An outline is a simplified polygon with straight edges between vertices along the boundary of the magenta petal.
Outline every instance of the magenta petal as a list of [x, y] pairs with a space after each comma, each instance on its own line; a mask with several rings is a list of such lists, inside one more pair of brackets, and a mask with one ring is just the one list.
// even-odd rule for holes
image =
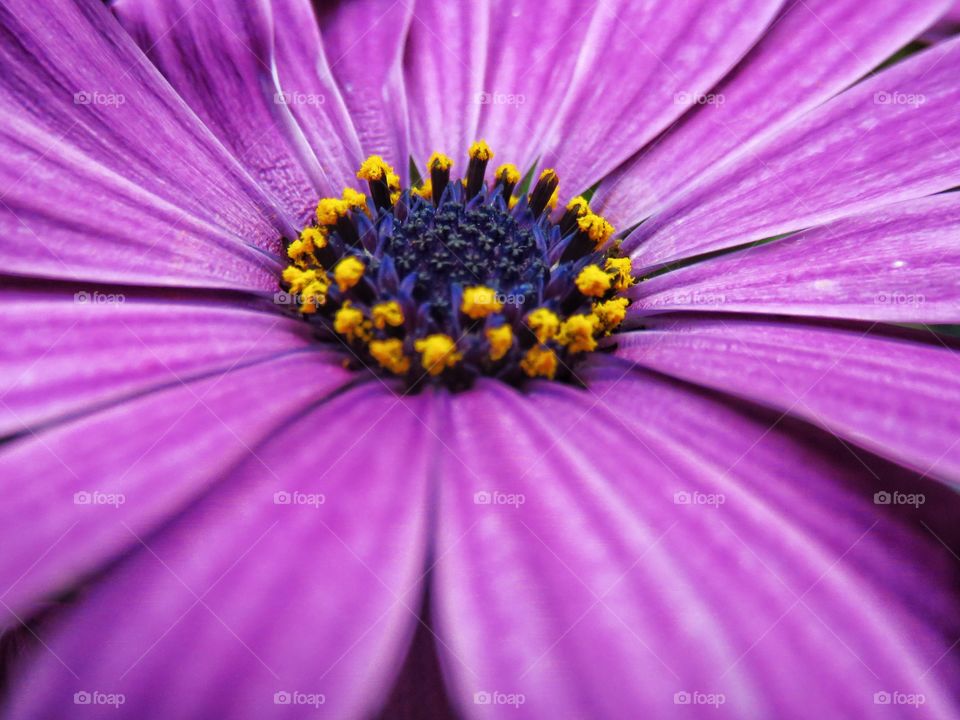
[[[592, 186], [673, 123], [690, 108], [744, 56], [775, 15], [782, 2], [771, 0], [730, 0], [726, 2], [693, 2], [613, 0], [597, 3], [571, 78], [563, 84], [568, 88], [564, 105], [558, 110], [559, 120], [549, 138], [543, 164], [555, 167], [571, 196]], [[559, 36], [555, 48], [542, 62], [551, 63], [553, 54], [567, 55], [572, 50], [565, 35]]]
[[389, 0], [353, 0], [349, 2], [320, 3], [318, 9], [326, 57], [354, 125], [364, 156], [374, 154], [382, 156], [406, 182], [409, 169], [409, 161], [406, 98], [403, 80], [403, 52], [414, 4]]
[[750, 153], [750, 144], [779, 132], [793, 120], [850, 85], [917, 36], [943, 9], [943, 0], [924, 0], [907, 4], [875, 3], [865, 6], [861, 0], [810, 0], [785, 4], [785, 9], [762, 39], [727, 78], [711, 91], [717, 101], [703, 104], [684, 116], [668, 133], [602, 182], [593, 201], [618, 228], [631, 226], [674, 198], [726, 155]]
[[643, 224], [624, 242], [643, 266], [651, 266], [792, 231], [951, 188], [960, 182], [960, 116], [953, 110], [960, 101], [960, 87], [955, 80], [960, 69], [960, 40], [940, 44], [868, 79], [806, 115], [790, 127], [698, 182], [687, 194]]
[[[5, 445], [0, 453], [0, 489], [6, 501], [0, 506], [0, 535], [4, 549], [0, 563], [0, 579], [7, 608], [21, 616], [31, 611], [41, 600], [69, 589], [78, 579], [102, 567], [123, 550], [137, 544], [135, 534], [147, 534], [202, 496], [236, 464], [255, 453], [254, 448], [295, 416], [353, 378], [333, 358], [315, 353], [302, 353], [209, 376], [193, 382], [185, 381], [48, 430], [41, 430]], [[1, 623], [8, 627], [15, 618], [7, 615]]]
[[850, 217], [764, 245], [754, 247], [654, 277], [636, 287], [631, 313], [652, 314], [677, 310], [758, 312], [909, 323], [960, 323], [960, 193], [950, 193], [893, 205], [866, 214]]
[[223, 303], [163, 301], [91, 289], [71, 292], [0, 291], [4, 311], [0, 319], [0, 333], [5, 339], [0, 361], [0, 434], [18, 433], [58, 417], [118, 400], [200, 375], [221, 371], [313, 345], [307, 325], [291, 318]]
[[268, 205], [260, 190], [170, 89], [100, 3], [57, 0], [43, 4], [14, 0], [0, 14], [0, 26], [5, 34], [17, 38], [0, 48], [0, 102], [3, 117], [0, 146], [4, 159], [0, 180], [3, 205], [0, 215], [0, 260], [7, 273], [56, 278], [79, 278], [124, 282], [265, 288], [267, 284], [266, 260], [255, 248], [276, 250], [279, 225], [265, 220]]
[[[957, 711], [950, 683], [956, 676], [957, 660], [943, 654], [956, 636], [955, 560], [915, 519], [874, 504], [869, 472], [854, 458], [738, 409], [660, 379], [635, 375], [625, 369], [585, 391], [549, 386], [523, 397], [490, 384], [452, 400], [440, 502], [435, 587], [440, 651], [460, 710], [466, 718], [551, 718], [704, 717], [873, 717], [875, 692], [897, 690], [925, 694], [927, 712], [945, 717]], [[722, 706], [681, 707], [686, 693], [723, 694]], [[951, 494], [941, 489], [937, 501], [951, 502]]]
[[960, 482], [960, 353], [942, 344], [930, 332], [925, 343], [891, 334], [873, 326], [842, 329], [811, 324], [758, 319], [720, 319], [651, 319], [647, 330], [620, 335], [618, 355], [643, 366], [745, 398], [807, 420], [847, 440], [934, 477]]
[[[73, 696], [78, 691], [116, 692], [126, 695], [118, 716], [142, 719], [216, 717], [242, 718], [295, 717], [304, 714], [341, 719], [369, 717], [384, 702], [416, 624], [426, 549], [426, 483], [432, 437], [426, 430], [426, 400], [401, 401], [377, 383], [347, 393], [295, 419], [270, 441], [256, 449], [232, 475], [160, 532], [139, 537], [143, 545], [88, 588], [81, 598], [41, 630], [44, 645], [20, 669], [6, 718], [70, 717], [76, 714]], [[284, 702], [285, 693], [303, 693], [314, 700]]]

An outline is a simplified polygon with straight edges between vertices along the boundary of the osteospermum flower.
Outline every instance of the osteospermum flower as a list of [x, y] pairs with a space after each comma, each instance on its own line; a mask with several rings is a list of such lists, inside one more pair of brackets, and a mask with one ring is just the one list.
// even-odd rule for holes
[[419, 0], [269, 1], [7, 0], [0, 13], [2, 339], [0, 402], [0, 597], [3, 621], [5, 718], [522, 717], [526, 718], [958, 716], [957, 482], [960, 478], [960, 355], [943, 328], [960, 316], [960, 182], [960, 40], [947, 40], [872, 71], [936, 22], [950, 3], [935, 1], [527, 2]]

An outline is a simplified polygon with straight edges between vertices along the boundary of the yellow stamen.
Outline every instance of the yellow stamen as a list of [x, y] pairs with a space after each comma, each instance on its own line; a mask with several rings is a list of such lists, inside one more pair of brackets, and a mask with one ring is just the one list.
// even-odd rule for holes
[[368, 212], [368, 209], [366, 203], [366, 195], [348, 187], [343, 189], [342, 199], [347, 205], [349, 209]]
[[414, 188], [411, 193], [428, 201], [432, 200], [432, 180], [428, 177], [421, 185], [419, 188]]
[[628, 302], [627, 298], [619, 297], [607, 301], [593, 304], [593, 314], [598, 320], [601, 329], [605, 332], [609, 332], [619, 326], [625, 318]]
[[404, 375], [410, 370], [410, 359], [404, 355], [402, 339], [393, 338], [384, 340], [374, 340], [369, 343], [369, 351], [372, 357], [378, 362], [380, 366], [397, 375]]
[[589, 202], [582, 196], [576, 196], [568, 202], [566, 209], [575, 212], [577, 217], [582, 217], [590, 213]]
[[377, 181], [386, 178], [389, 174], [393, 173], [392, 167], [383, 160], [382, 157], [375, 155], [370, 155], [362, 164], [357, 174], [358, 179], [370, 181]]
[[335, 198], [324, 198], [319, 201], [316, 211], [317, 220], [321, 225], [330, 226], [336, 225], [339, 218], [345, 216], [349, 209], [349, 205], [343, 200]]
[[542, 171], [539, 177], [538, 182], [547, 180], [551, 181], [558, 178], [556, 171], [552, 168], [547, 168]]
[[327, 239], [325, 234], [320, 228], [309, 226], [301, 231], [299, 239], [293, 241], [287, 249], [287, 256], [303, 268], [307, 260], [316, 260], [311, 256], [316, 249], [326, 247], [327, 243]]
[[623, 258], [607, 258], [605, 268], [607, 272], [613, 275], [613, 284], [615, 289], [620, 292], [625, 291], [637, 281], [632, 275], [632, 262], [628, 256]]
[[551, 380], [555, 377], [558, 362], [556, 354], [552, 349], [539, 345], [530, 348], [524, 356], [520, 363], [521, 368], [528, 377], [545, 377]]
[[502, 304], [498, 301], [494, 290], [485, 286], [472, 286], [464, 289], [460, 310], [470, 318], [477, 319], [486, 317], [502, 309]]
[[334, 328], [336, 332], [347, 337], [352, 342], [357, 339], [366, 340], [369, 338], [369, 324], [366, 320], [361, 310], [353, 307], [350, 301], [346, 301], [336, 312], [334, 320]]
[[382, 330], [387, 326], [398, 327], [402, 325], [404, 321], [404, 317], [402, 309], [397, 301], [392, 300], [374, 305], [371, 312], [372, 321], [375, 328]]
[[300, 294], [301, 303], [299, 309], [301, 313], [308, 314], [315, 313], [320, 306], [326, 304], [329, 287], [329, 282], [324, 274], [322, 278], [317, 279], [304, 287]]
[[536, 337], [539, 343], [543, 344], [554, 337], [560, 329], [560, 321], [558, 316], [552, 311], [546, 308], [538, 308], [528, 314], [526, 318], [526, 323]]
[[566, 346], [569, 352], [574, 353], [595, 350], [597, 343], [593, 336], [598, 329], [599, 319], [592, 315], [579, 314], [570, 316], [563, 322], [557, 341]]
[[547, 203], [547, 207], [551, 209], [551, 210], [555, 210], [557, 206], [559, 197], [559, 184], [554, 190], [554, 191]]
[[435, 152], [429, 158], [427, 166], [429, 170], [448, 170], [453, 166], [453, 162], [451, 158], [441, 153]]
[[520, 181], [521, 175], [516, 165], [508, 163], [499, 166], [495, 173], [495, 178], [499, 181], [515, 185]]
[[486, 161], [488, 161], [494, 157], [494, 153], [484, 140], [475, 141], [469, 148], [469, 157], [475, 159]]
[[341, 292], [345, 292], [356, 285], [363, 276], [365, 269], [364, 264], [358, 259], [352, 255], [348, 255], [339, 261], [334, 268], [334, 278]]
[[505, 324], [500, 326], [486, 329], [485, 334], [490, 346], [489, 356], [492, 361], [497, 361], [504, 357], [512, 346], [513, 337], [513, 333], [510, 325]]
[[319, 280], [321, 275], [325, 275], [322, 270], [310, 269], [312, 270], [305, 270], [292, 266], [288, 266], [283, 270], [282, 277], [283, 281], [289, 286], [291, 293], [298, 293], [311, 283]]
[[611, 277], [598, 266], [592, 264], [584, 267], [575, 280], [575, 284], [583, 295], [591, 297], [602, 297], [611, 287]]
[[448, 367], [452, 367], [462, 359], [462, 355], [456, 351], [456, 342], [446, 334], [434, 334], [422, 339], [416, 340], [414, 346], [416, 351], [421, 354], [421, 364], [428, 373], [433, 376], [439, 375]]
[[585, 232], [594, 243], [596, 248], [601, 247], [615, 231], [614, 227], [601, 216], [592, 213], [588, 213], [579, 218], [578, 225], [581, 231]]

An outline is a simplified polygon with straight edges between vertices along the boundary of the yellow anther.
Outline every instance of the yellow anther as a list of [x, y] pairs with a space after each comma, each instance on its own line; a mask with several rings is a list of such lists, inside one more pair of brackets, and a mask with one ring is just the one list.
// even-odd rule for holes
[[282, 279], [289, 286], [292, 293], [298, 293], [311, 283], [320, 280], [321, 276], [325, 277], [324, 271], [315, 269], [305, 270], [292, 266], [287, 266], [282, 273]]
[[551, 181], [558, 178], [556, 171], [552, 168], [547, 168], [542, 171], [539, 177], [539, 181]]
[[526, 323], [536, 337], [539, 343], [543, 344], [554, 337], [560, 329], [560, 319], [554, 312], [546, 308], [538, 308], [528, 314], [526, 318]]
[[615, 231], [614, 227], [601, 216], [589, 212], [578, 219], [578, 225], [580, 230], [586, 233], [591, 240], [595, 243], [595, 247], [599, 248], [612, 236]]
[[594, 315], [598, 320], [601, 329], [605, 332], [609, 332], [619, 326], [625, 318], [628, 302], [627, 298], [622, 297], [618, 297], [607, 301], [594, 304], [592, 310]]
[[448, 170], [453, 166], [453, 162], [451, 158], [439, 152], [433, 152], [430, 157], [427, 164], [428, 169], [433, 170]]
[[414, 347], [416, 351], [421, 354], [421, 364], [429, 374], [435, 376], [440, 374], [448, 367], [452, 367], [463, 358], [456, 348], [456, 344], [452, 338], [445, 334], [434, 334], [415, 341]]
[[362, 164], [357, 174], [358, 179], [370, 181], [376, 181], [384, 179], [393, 172], [392, 167], [383, 160], [382, 157], [375, 155], [370, 155]]
[[318, 221], [321, 225], [330, 226], [336, 225], [339, 218], [347, 214], [350, 206], [343, 200], [335, 198], [325, 198], [320, 200], [317, 206], [316, 213]]
[[368, 348], [371, 355], [378, 363], [382, 367], [395, 374], [400, 375], [406, 374], [410, 368], [410, 359], [404, 355], [402, 340], [394, 338], [383, 340], [374, 340], [370, 342]]
[[509, 209], [513, 209], [516, 205], [519, 199], [515, 196], [511, 196], [511, 197], [508, 204]]
[[343, 189], [342, 199], [347, 205], [349, 209], [361, 211], [367, 211], [368, 209], [366, 203], [366, 195], [351, 188], [348, 187]]
[[513, 164], [507, 163], [499, 166], [495, 173], [495, 177], [498, 181], [515, 185], [520, 181], [521, 176], [517, 167]]
[[334, 278], [341, 292], [345, 292], [356, 285], [363, 276], [365, 269], [364, 264], [358, 259], [352, 255], [348, 255], [339, 261], [333, 270]]
[[397, 301], [392, 300], [374, 305], [371, 311], [371, 315], [374, 327], [380, 330], [384, 329], [388, 326], [394, 327], [398, 327], [402, 325], [404, 321], [404, 317], [402, 309]]
[[599, 322], [598, 318], [592, 315], [579, 314], [571, 316], [564, 321], [558, 336], [558, 342], [567, 347], [569, 352], [576, 353], [594, 350], [597, 345], [594, 335], [598, 331]]
[[602, 297], [611, 287], [611, 277], [598, 266], [592, 264], [584, 267], [575, 279], [576, 286], [583, 295], [591, 297]]
[[555, 210], [557, 206], [559, 197], [559, 184], [554, 190], [554, 191], [547, 203], [547, 207], [551, 209], [551, 210]]
[[502, 309], [502, 303], [498, 301], [496, 291], [486, 286], [472, 286], [464, 289], [460, 310], [471, 319], [484, 318]]
[[299, 239], [304, 242], [305, 246], [309, 246], [311, 252], [317, 249], [327, 247], [327, 235], [325, 229], [311, 226], [308, 226], [301, 231]]
[[529, 348], [520, 363], [521, 368], [528, 377], [545, 377], [552, 380], [556, 372], [558, 361], [556, 354], [552, 349], [539, 345]]
[[497, 361], [504, 357], [511, 347], [513, 338], [513, 333], [510, 325], [505, 324], [498, 327], [487, 328], [485, 332], [486, 337], [490, 345], [490, 350], [489, 355], [491, 360]]
[[398, 201], [401, 195], [401, 188], [399, 176], [391, 171], [387, 175], [387, 184], [390, 191], [390, 202], [395, 205]]
[[432, 200], [432, 182], [429, 177], [423, 181], [423, 182], [419, 188], [414, 188], [410, 193], [428, 201]]
[[334, 320], [334, 328], [336, 332], [346, 337], [351, 342], [357, 339], [366, 340], [369, 338], [369, 323], [365, 318], [362, 311], [352, 306], [353, 305], [347, 300], [336, 312]]
[[475, 141], [469, 148], [469, 158], [485, 161], [488, 161], [494, 157], [494, 153], [484, 140]]
[[299, 309], [301, 313], [310, 314], [316, 312], [319, 307], [326, 304], [329, 287], [329, 282], [324, 273], [320, 278], [307, 284], [300, 293], [300, 305]]
[[576, 196], [570, 200], [566, 206], [566, 209], [574, 212], [578, 218], [586, 215], [590, 213], [589, 202], [582, 196]]
[[635, 278], [632, 275], [632, 262], [628, 256], [623, 258], [607, 258], [605, 268], [607, 272], [613, 276], [613, 286], [617, 291], [622, 292], [626, 290], [636, 282]]

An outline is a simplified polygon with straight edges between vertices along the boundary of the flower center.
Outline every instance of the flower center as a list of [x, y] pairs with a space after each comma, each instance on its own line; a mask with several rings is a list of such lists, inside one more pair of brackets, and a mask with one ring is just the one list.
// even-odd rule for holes
[[591, 211], [584, 197], [573, 198], [562, 213], [555, 213], [560, 183], [554, 170], [543, 170], [529, 195], [513, 195], [521, 176], [514, 165], [500, 165], [491, 184], [485, 182], [486, 167], [494, 152], [481, 140], [472, 145], [464, 179], [451, 178], [452, 159], [434, 152], [427, 164], [429, 175], [419, 187], [403, 191], [394, 170], [376, 155], [366, 159], [356, 176], [367, 183], [369, 195], [347, 187], [340, 198], [323, 198], [318, 204], [315, 221], [285, 248], [291, 263], [282, 273], [282, 285], [301, 316], [313, 324], [319, 339], [341, 342], [357, 365], [405, 378], [411, 387], [431, 379], [464, 388], [480, 375], [489, 375], [517, 385], [527, 378], [571, 379], [576, 362], [623, 321], [629, 300], [622, 295], [634, 281], [629, 258], [620, 256], [612, 225]]

